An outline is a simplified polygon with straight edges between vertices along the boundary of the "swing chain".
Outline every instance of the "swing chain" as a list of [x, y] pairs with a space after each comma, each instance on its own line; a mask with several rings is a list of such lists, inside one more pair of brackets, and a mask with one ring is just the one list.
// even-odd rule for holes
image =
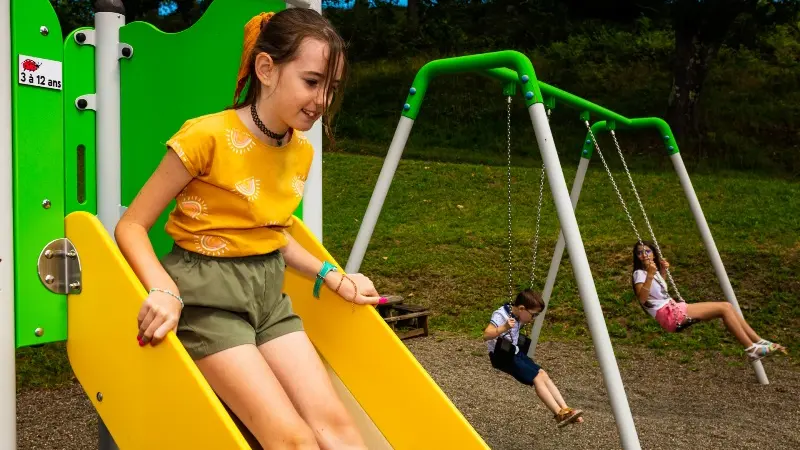
[[[507, 190], [508, 240], [508, 301], [512, 302], [513, 292], [512, 235], [512, 208], [511, 185], [511, 109], [512, 97], [508, 95], [507, 106]], [[537, 217], [535, 233], [532, 251], [532, 266], [530, 276], [530, 287], [532, 290], [535, 280], [535, 272], [537, 261], [541, 216], [541, 211], [543, 199], [543, 190], [546, 172], [544, 162], [540, 174], [539, 192], [537, 210]], [[547, 111], [549, 121], [551, 110]]]
[[595, 148], [605, 168], [614, 189], [632, 227], [636, 235], [638, 242], [642, 241], [639, 233], [626, 204], [622, 196], [606, 161], [599, 146], [591, 128], [588, 119], [585, 123]]
[[[614, 131], [615, 130], [611, 130], [610, 133], [613, 139], [614, 143], [623, 165], [625, 171], [640, 208], [656, 249], [655, 249], [661, 261], [665, 260], [664, 259], [655, 235], [644, 208], [643, 203], [639, 195], [627, 165]], [[684, 301], [668, 268], [665, 268], [669, 282], [676, 294], [676, 296], [680, 301]]]
[[539, 193], [537, 211], [537, 218], [534, 241], [532, 253], [533, 253], [533, 259], [530, 278], [530, 288], [533, 289], [535, 277], [535, 272], [537, 260], [539, 237], [541, 213], [543, 194], [543, 190], [545, 178], [545, 167], [543, 163], [540, 176]]
[[508, 260], [508, 301], [511, 302], [513, 294], [512, 263], [512, 210], [511, 187], [511, 109], [512, 97], [509, 95], [507, 99], [507, 198], [508, 202], [507, 204], [508, 226], [507, 234], [508, 238], [508, 252], [507, 256]]

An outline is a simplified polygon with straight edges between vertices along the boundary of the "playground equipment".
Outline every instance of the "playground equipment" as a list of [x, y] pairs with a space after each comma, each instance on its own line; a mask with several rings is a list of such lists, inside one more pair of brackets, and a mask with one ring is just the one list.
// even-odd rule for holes
[[518, 85], [524, 94], [525, 103], [531, 119], [561, 226], [570, 253], [573, 270], [591, 334], [620, 436], [623, 449], [639, 449], [640, 444], [617, 365], [573, 209], [569, 199], [565, 181], [549, 125], [544, 103], [542, 84], [536, 78], [531, 61], [519, 52], [511, 51], [501, 51], [483, 54], [458, 57], [429, 62], [419, 70], [409, 91], [403, 111], [346, 266], [346, 272], [357, 272], [360, 267], [387, 193], [412, 127], [419, 113], [426, 92], [433, 78], [443, 75], [466, 72], [477, 72], [500, 78], [503, 82]]
[[[551, 294], [565, 246], [569, 251], [571, 263], [592, 339], [619, 432], [623, 449], [639, 449], [640, 445], [615, 358], [574, 212], [592, 153], [597, 149], [595, 135], [601, 131], [612, 131], [619, 127], [634, 129], [651, 128], [656, 130], [663, 139], [671, 158], [725, 295], [741, 314], [729, 281], [681, 157], [675, 140], [667, 123], [659, 118], [630, 119], [536, 79], [531, 62], [522, 54], [511, 51], [496, 52], [431, 61], [419, 70], [409, 91], [402, 114], [346, 265], [346, 271], [351, 272], [359, 270], [394, 175], [414, 122], [417, 118], [426, 92], [435, 77], [456, 73], [475, 72], [504, 82], [504, 94], [513, 93], [516, 86], [521, 89], [532, 123], [561, 228], [543, 293], [546, 306]], [[554, 108], [558, 102], [580, 110], [580, 118], [588, 126], [588, 134], [581, 152], [581, 157], [571, 193], [568, 191], [549, 125], [547, 110]], [[537, 318], [532, 331], [529, 355], [533, 357], [547, 307]], [[767, 379], [760, 361], [755, 361], [753, 367], [760, 382], [766, 385]], [[592, 116], [600, 120], [591, 125], [589, 121]], [[509, 267], [509, 290], [511, 280]]]
[[[631, 119], [552, 86], [539, 82], [543, 93], [551, 99], [552, 105], [557, 100], [567, 105], [582, 110], [580, 118], [587, 128], [587, 134], [582, 147], [580, 160], [570, 196], [573, 210], [577, 204], [592, 154], [597, 151], [636, 236], [641, 239], [630, 213], [618, 189], [595, 137], [601, 130], [610, 132], [643, 215], [649, 231], [655, 242], [655, 236], [619, 146], [615, 130], [619, 128], [634, 129], [654, 129], [662, 139], [672, 162], [689, 205], [721, 289], [727, 301], [732, 304], [739, 315], [742, 313], [718, 250], [706, 220], [675, 140], [668, 124], [660, 118], [635, 118]], [[562, 231], [558, 237], [543, 293], [545, 309], [536, 319], [532, 328], [529, 355], [534, 358], [536, 346], [565, 247], [565, 239]], [[751, 364], [759, 384], [766, 385], [769, 381], [761, 361], [752, 361]], [[496, 71], [492, 74], [506, 81], [514, 79], [515, 74], [507, 70]], [[677, 298], [682, 297], [669, 271], [668, 278]], [[590, 113], [602, 119], [590, 125]]]
[[[216, 0], [196, 24], [181, 33], [167, 34], [144, 22], [126, 23], [120, 0], [97, 1], [94, 28], [80, 28], [63, 39], [60, 25], [49, 0], [0, 0], [0, 227], [0, 309], [3, 367], [0, 373], [0, 449], [16, 449], [16, 394], [14, 360], [16, 348], [65, 341], [72, 369], [101, 418], [100, 448], [151, 448], [154, 441], [166, 448], [249, 448], [248, 444], [173, 333], [158, 347], [140, 347], [134, 341], [136, 312], [147, 294], [113, 242], [113, 230], [120, 215], [165, 154], [164, 142], [188, 119], [220, 110], [230, 104], [239, 62], [244, 23], [259, 12], [284, 10], [285, 2], [272, 0]], [[284, 287], [332, 378], [334, 386], [372, 449], [458, 448], [486, 449], [485, 443], [371, 306], [355, 307], [324, 290], [319, 300], [312, 296], [313, 282], [288, 269]], [[334, 261], [306, 221], [320, 221], [319, 210], [309, 209], [306, 195], [290, 234], [317, 258]], [[163, 230], [167, 210], [150, 232], [154, 248], [160, 257], [173, 245]], [[414, 398], [414, 402], [386, 403], [386, 385], [399, 396]], [[308, 185], [319, 182], [312, 172]], [[156, 413], [158, 420], [140, 421]]]

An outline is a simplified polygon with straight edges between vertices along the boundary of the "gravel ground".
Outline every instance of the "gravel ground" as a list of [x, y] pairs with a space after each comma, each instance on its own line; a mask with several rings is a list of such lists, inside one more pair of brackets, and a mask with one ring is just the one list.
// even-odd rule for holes
[[[619, 364], [643, 449], [799, 449], [800, 442], [800, 372], [780, 356], [771, 357], [764, 363], [771, 385], [759, 386], [749, 365], [730, 365], [736, 360], [722, 357], [704, 357], [683, 366], [668, 356], [655, 356], [651, 350], [627, 349]], [[581, 344], [544, 343], [540, 345], [538, 361], [554, 380], [568, 403], [585, 411], [585, 423], [560, 429], [531, 389], [492, 369], [485, 354], [485, 345], [480, 341], [439, 334], [435, 336], [407, 340], [406, 344], [460, 410], [493, 449], [535, 448], [540, 449], [620, 449], [618, 435], [593, 349]], [[91, 405], [80, 386], [74, 385], [55, 390], [31, 390], [18, 393], [18, 449], [52, 449], [67, 450], [96, 448], [97, 422]]]

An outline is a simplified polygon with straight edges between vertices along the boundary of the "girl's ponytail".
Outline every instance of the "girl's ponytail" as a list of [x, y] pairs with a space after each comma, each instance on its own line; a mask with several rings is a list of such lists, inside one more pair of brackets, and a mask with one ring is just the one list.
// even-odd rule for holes
[[234, 96], [234, 104], [238, 103], [241, 94], [249, 78], [253, 63], [254, 51], [256, 42], [263, 28], [274, 15], [274, 12], [266, 13], [262, 12], [248, 21], [244, 28], [244, 36], [241, 60], [237, 77], [236, 89]]

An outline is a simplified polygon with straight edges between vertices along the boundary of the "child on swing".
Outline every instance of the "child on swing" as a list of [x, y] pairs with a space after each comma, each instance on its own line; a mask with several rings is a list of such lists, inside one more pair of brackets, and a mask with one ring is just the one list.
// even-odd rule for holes
[[[511, 375], [520, 382], [529, 386], [534, 386], [535, 391], [545, 406], [554, 413], [554, 417], [559, 428], [571, 423], [581, 423], [583, 411], [568, 407], [551, 378], [523, 351], [517, 347], [519, 340], [521, 326], [530, 322], [544, 309], [544, 303], [540, 294], [530, 289], [525, 289], [517, 295], [513, 305], [507, 304], [494, 311], [488, 324], [483, 333], [483, 338], [487, 345], [492, 366]], [[512, 361], [502, 360], [495, 352], [499, 339], [510, 341], [516, 353]]]
[[674, 332], [681, 326], [693, 321], [704, 321], [721, 318], [726, 327], [740, 342], [745, 347], [744, 351], [751, 361], [759, 360], [777, 351], [786, 352], [784, 347], [761, 338], [734, 309], [729, 302], [706, 302], [691, 304], [682, 301], [678, 302], [670, 297], [664, 277], [669, 264], [666, 260], [661, 259], [652, 243], [645, 241], [633, 245], [633, 260], [632, 283], [633, 290], [642, 307], [668, 332]]

